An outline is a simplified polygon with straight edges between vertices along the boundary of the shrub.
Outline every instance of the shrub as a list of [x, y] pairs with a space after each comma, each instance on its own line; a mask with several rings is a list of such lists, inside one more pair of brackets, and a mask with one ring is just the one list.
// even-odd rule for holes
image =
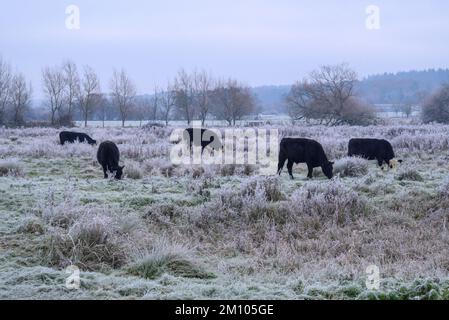
[[80, 213], [83, 209], [77, 198], [73, 197], [73, 190], [69, 188], [63, 192], [63, 201], [57, 200], [57, 192], [54, 190], [50, 190], [46, 196], [42, 200], [38, 202], [35, 210], [37, 215], [41, 216], [45, 223], [51, 226], [63, 228], [68, 228], [80, 217]]
[[197, 179], [204, 175], [205, 171], [205, 170], [202, 166], [198, 165], [191, 165], [193, 166], [189, 166], [185, 167], [184, 174], [185, 175], [191, 176], [193, 179]]
[[420, 173], [417, 170], [413, 168], [407, 167], [409, 168], [405, 168], [401, 169], [395, 177], [397, 180], [401, 181], [405, 180], [414, 181], [422, 181], [424, 180]]
[[[220, 190], [217, 201], [217, 207], [222, 208], [226, 208], [239, 210], [242, 208], [243, 204], [243, 200], [240, 194], [236, 193], [234, 189], [229, 188], [224, 188]], [[214, 212], [216, 213], [219, 211], [215, 210]]]
[[368, 172], [368, 163], [365, 159], [354, 157], [348, 157], [337, 160], [334, 165], [334, 174], [340, 174], [340, 177], [356, 177], [366, 175]]
[[276, 224], [284, 224], [286, 220], [285, 218], [285, 214], [279, 210], [279, 203], [269, 201], [267, 195], [266, 190], [260, 187], [255, 188], [254, 194], [243, 196], [241, 209], [238, 213], [238, 218], [243, 218], [245, 224], [260, 225], [265, 234], [266, 230], [267, 222], [270, 221], [274, 222]]
[[140, 166], [138, 162], [132, 161], [127, 161], [125, 165], [125, 169], [124, 169], [126, 176], [127, 177], [131, 179], [141, 179], [143, 176], [143, 171]]
[[163, 223], [167, 223], [171, 220], [176, 218], [182, 215], [184, 211], [184, 209], [172, 203], [162, 203], [158, 202], [150, 205], [147, 210], [143, 217], [149, 219], [159, 222]]
[[210, 196], [210, 192], [211, 191], [207, 190], [210, 186], [210, 179], [206, 178], [200, 178], [202, 179], [197, 179], [193, 181], [189, 181], [186, 187], [186, 189], [189, 193], [193, 195], [198, 196], [209, 198]]
[[285, 195], [280, 191], [280, 186], [277, 178], [273, 177], [254, 177], [243, 183], [241, 191], [236, 191], [235, 188], [227, 187], [220, 190], [217, 196], [200, 207], [196, 207], [194, 211], [189, 215], [189, 219], [195, 222], [198, 227], [208, 230], [234, 225], [239, 227], [262, 223], [267, 220], [272, 220], [279, 224], [285, 222], [285, 215], [279, 212], [279, 201], [285, 199]]
[[174, 176], [175, 170], [176, 167], [172, 164], [170, 163], [168, 163], [160, 167], [160, 173], [165, 177], [169, 178], [173, 176]]
[[335, 180], [325, 184], [309, 183], [305, 185], [300, 189], [291, 195], [287, 208], [292, 214], [304, 216], [305, 215], [317, 217], [321, 222], [331, 222], [338, 225], [345, 225], [354, 221], [355, 218], [365, 214], [369, 211], [369, 207], [367, 201], [364, 197], [359, 195], [339, 181]]
[[237, 167], [237, 174], [246, 176], [250, 176], [253, 175], [256, 170], [256, 166], [254, 165], [245, 164]]
[[48, 240], [48, 244], [45, 249], [47, 261], [50, 265], [64, 268], [69, 265], [76, 265], [84, 270], [101, 271], [122, 266], [126, 260], [125, 249], [120, 242], [115, 232], [115, 226], [109, 217], [98, 215], [94, 217], [85, 217], [71, 227], [67, 233], [54, 230]]
[[130, 274], [148, 279], [154, 279], [165, 273], [188, 278], [198, 278], [203, 279], [215, 277], [214, 274], [206, 271], [192, 260], [192, 252], [184, 246], [178, 245], [170, 245], [167, 241], [162, 239], [154, 243], [153, 247], [143, 253], [140, 253], [132, 264], [127, 269]]
[[242, 190], [242, 196], [253, 196], [258, 192], [255, 192], [259, 189], [261, 190], [264, 196], [267, 201], [279, 201], [284, 199], [285, 197], [282, 191], [277, 177], [256, 177], [248, 179], [243, 185]]
[[23, 176], [23, 168], [21, 164], [15, 159], [10, 159], [8, 160], [0, 160], [0, 176]]
[[160, 168], [166, 165], [167, 161], [166, 159], [160, 158], [154, 158], [152, 159], [148, 159], [143, 162], [143, 165], [145, 172], [150, 173], [148, 174], [153, 175], [160, 174], [161, 171]]
[[235, 173], [236, 169], [236, 165], [234, 164], [225, 164], [227, 165], [222, 165], [220, 168], [220, 172], [221, 176], [233, 176]]
[[46, 227], [43, 222], [42, 220], [35, 216], [31, 215], [30, 216], [26, 216], [21, 223], [18, 229], [18, 232], [22, 233], [37, 234], [41, 235], [45, 233], [46, 229]]

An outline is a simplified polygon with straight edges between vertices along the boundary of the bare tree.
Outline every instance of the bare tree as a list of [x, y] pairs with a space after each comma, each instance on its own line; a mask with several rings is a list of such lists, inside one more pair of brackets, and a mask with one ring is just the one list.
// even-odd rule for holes
[[306, 120], [314, 118], [318, 118], [320, 115], [320, 111], [316, 107], [313, 102], [313, 89], [307, 80], [301, 81], [303, 82], [298, 82], [292, 86], [289, 93], [286, 97], [286, 102], [289, 115], [293, 120], [299, 120], [304, 119]]
[[176, 93], [173, 87], [169, 84], [168, 83], [166, 90], [163, 91], [159, 93], [159, 99], [160, 111], [162, 120], [164, 120], [167, 127], [171, 114], [176, 102]]
[[193, 75], [193, 81], [195, 96], [195, 108], [198, 112], [202, 125], [204, 125], [206, 119], [210, 111], [211, 105], [211, 101], [212, 83], [213, 81], [211, 76], [204, 71], [198, 72], [195, 71]]
[[176, 99], [175, 105], [179, 114], [187, 121], [187, 125], [191, 123], [195, 116], [195, 108], [194, 101], [195, 95], [192, 78], [184, 69], [181, 69], [175, 79], [174, 84], [175, 99]]
[[449, 123], [449, 84], [444, 86], [428, 98], [424, 103], [422, 110], [422, 119], [425, 123], [434, 122], [445, 123]]
[[11, 81], [12, 77], [10, 65], [3, 61], [2, 57], [0, 55], [0, 125], [6, 123], [5, 115], [7, 106], [10, 100], [10, 93]]
[[401, 105], [401, 112], [407, 117], [405, 118], [409, 118], [413, 112], [413, 108], [412, 104], [408, 103]]
[[396, 116], [398, 116], [401, 111], [402, 107], [401, 108], [401, 104], [399, 104], [395, 103], [394, 105], [393, 103], [392, 109]]
[[290, 115], [293, 119], [318, 120], [320, 123], [328, 125], [353, 124], [363, 124], [369, 122], [375, 117], [372, 109], [368, 104], [361, 101], [357, 96], [355, 92], [355, 86], [358, 80], [356, 72], [349, 68], [347, 64], [341, 64], [333, 66], [323, 66], [318, 70], [312, 72], [309, 76], [309, 78], [295, 84], [287, 96], [286, 101]]
[[146, 96], [136, 97], [134, 100], [134, 110], [133, 114], [140, 122], [140, 126], [145, 119], [150, 120], [158, 120], [159, 104], [159, 93], [156, 87], [152, 96]]
[[22, 74], [18, 74], [13, 77], [11, 85], [11, 97], [12, 119], [13, 123], [17, 126], [25, 124], [24, 115], [30, 105], [30, 102], [32, 91], [31, 85], [27, 85], [25, 78]]
[[119, 72], [115, 69], [110, 83], [110, 87], [112, 92], [112, 96], [114, 104], [118, 107], [120, 114], [122, 122], [122, 127], [125, 127], [125, 122], [128, 117], [133, 106], [134, 101], [136, 94], [136, 89], [134, 84], [131, 80], [124, 69]]
[[152, 103], [153, 98], [150, 98], [145, 96], [143, 97], [136, 97], [134, 104], [134, 114], [139, 121], [139, 126], [141, 126], [146, 117], [146, 115], [148, 115], [148, 119], [151, 119], [151, 115], [153, 110], [153, 101]]
[[240, 84], [235, 80], [230, 79], [223, 83], [219, 83], [213, 93], [214, 105], [214, 114], [220, 119], [226, 120], [230, 126], [235, 125], [237, 120], [241, 120], [243, 116], [253, 113], [255, 109], [255, 99], [249, 88]]
[[87, 127], [87, 122], [94, 109], [98, 104], [101, 100], [101, 94], [100, 83], [98, 78], [94, 70], [90, 66], [85, 66], [79, 94], [78, 98], [78, 102], [83, 118], [85, 127]]
[[80, 93], [80, 80], [76, 64], [70, 61], [66, 61], [63, 65], [63, 69], [65, 78], [66, 86], [66, 99], [65, 97], [67, 107], [66, 116], [67, 117], [66, 122], [73, 122], [73, 113], [75, 109], [77, 101], [79, 97]]
[[99, 94], [98, 98], [98, 105], [99, 107], [97, 109], [99, 116], [102, 122], [102, 126], [104, 129], [105, 125], [105, 122], [109, 115], [109, 113], [111, 106], [111, 102], [107, 97], [107, 96], [103, 94]]
[[153, 95], [147, 104], [147, 109], [148, 119], [151, 120], [157, 120], [158, 118], [159, 109], [160, 101], [160, 91], [157, 86], [156, 88], [155, 86]]
[[55, 125], [57, 121], [56, 116], [61, 110], [64, 103], [66, 83], [64, 74], [60, 68], [56, 67], [45, 67], [42, 72], [43, 87], [44, 93], [47, 99], [47, 104], [50, 109], [51, 117], [51, 125]]

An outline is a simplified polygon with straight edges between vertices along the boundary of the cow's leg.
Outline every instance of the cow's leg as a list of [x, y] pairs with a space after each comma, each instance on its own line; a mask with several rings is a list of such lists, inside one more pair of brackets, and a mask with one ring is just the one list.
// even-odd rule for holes
[[381, 168], [383, 170], [384, 169], [383, 166], [383, 159], [379, 158], [377, 158], [378, 164]]
[[108, 163], [107, 165], [107, 169], [112, 175], [116, 169], [114, 167], [112, 163]]
[[284, 153], [280, 152], [279, 155], [278, 169], [277, 173], [280, 175], [284, 166], [285, 162], [287, 159], [287, 158]]
[[293, 166], [293, 162], [290, 160], [288, 160], [287, 165], [288, 172], [292, 180], [293, 179], [294, 179], [292, 171]]
[[308, 164], [307, 165], [308, 169], [308, 173], [307, 178], [312, 179], [313, 177], [313, 166], [312, 166]]
[[108, 177], [107, 170], [107, 166], [106, 165], [102, 165], [103, 170], [104, 174], [104, 178], [107, 179]]

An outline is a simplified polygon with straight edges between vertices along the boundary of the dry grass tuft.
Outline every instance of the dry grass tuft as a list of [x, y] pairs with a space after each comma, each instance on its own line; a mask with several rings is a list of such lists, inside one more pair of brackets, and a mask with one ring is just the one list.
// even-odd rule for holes
[[116, 229], [110, 218], [103, 216], [96, 216], [94, 217], [85, 217], [72, 226], [66, 233], [60, 230], [55, 230], [50, 235], [45, 249], [46, 259], [49, 265], [64, 268], [70, 265], [75, 265], [84, 270], [95, 271], [103, 271], [120, 267], [126, 263], [126, 250], [116, 233]]
[[205, 271], [203, 267], [199, 266], [194, 260], [194, 256], [191, 250], [181, 245], [175, 245], [171, 244], [165, 239], [159, 239], [154, 242], [152, 247], [143, 252], [140, 252], [138, 255], [127, 269], [128, 272], [133, 275], [148, 279], [154, 279], [166, 273], [181, 277], [205, 279], [216, 277], [213, 273]]
[[342, 177], [357, 177], [366, 175], [368, 172], [368, 167], [369, 163], [364, 159], [359, 158], [355, 157], [346, 157], [336, 161], [334, 165], [334, 175], [338, 174]]
[[25, 175], [24, 174], [23, 165], [16, 159], [10, 159], [6, 160], [0, 160], [0, 177], [3, 176], [16, 176], [16, 177]]
[[138, 180], [136, 179], [141, 179], [143, 176], [143, 171], [139, 163], [134, 161], [127, 161], [125, 165], [124, 171], [126, 175], [127, 178], [133, 179]]
[[338, 180], [333, 180], [327, 184], [309, 183], [307, 184], [291, 195], [289, 208], [291, 213], [296, 215], [316, 217], [325, 222], [330, 222], [335, 225], [347, 225], [353, 223], [354, 220], [367, 214], [370, 210], [367, 200]]

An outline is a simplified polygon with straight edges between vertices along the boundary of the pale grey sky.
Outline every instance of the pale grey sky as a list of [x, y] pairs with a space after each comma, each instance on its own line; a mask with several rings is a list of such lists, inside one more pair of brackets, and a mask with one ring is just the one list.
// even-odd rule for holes
[[[112, 69], [124, 67], [135, 81], [140, 92], [151, 92], [154, 84], [163, 85], [174, 76], [179, 68], [204, 68], [219, 77], [232, 76], [252, 86], [268, 84], [290, 84], [320, 65], [347, 62], [362, 76], [375, 73], [449, 66], [449, 21], [449, 0], [405, 1], [325, 0], [321, 1], [279, 0], [165, 0], [161, 1], [125, 0], [16, 0], [12, 1], [0, 0], [0, 54], [18, 70], [22, 71], [33, 84], [35, 96], [41, 96], [41, 70], [43, 66], [59, 64], [65, 59], [71, 59], [80, 65], [89, 64], [100, 74], [103, 89], [107, 90]], [[80, 8], [80, 30], [67, 30], [65, 21], [67, 17], [65, 10], [72, 3]], [[380, 30], [367, 30], [365, 22], [368, 16], [365, 11], [368, 5], [377, 5], [380, 9]]]

